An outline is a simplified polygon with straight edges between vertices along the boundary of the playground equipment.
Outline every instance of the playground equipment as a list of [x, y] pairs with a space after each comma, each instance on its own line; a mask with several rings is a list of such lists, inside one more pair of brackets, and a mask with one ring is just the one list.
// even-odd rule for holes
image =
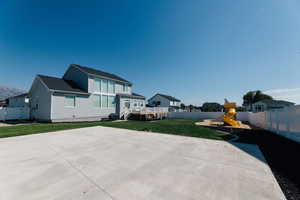
[[225, 110], [225, 114], [223, 116], [223, 120], [225, 124], [236, 127], [239, 126], [240, 126], [240, 121], [239, 123], [236, 119], [235, 121], [236, 115], [236, 103], [232, 102], [228, 102], [226, 98], [225, 101], [224, 106]]

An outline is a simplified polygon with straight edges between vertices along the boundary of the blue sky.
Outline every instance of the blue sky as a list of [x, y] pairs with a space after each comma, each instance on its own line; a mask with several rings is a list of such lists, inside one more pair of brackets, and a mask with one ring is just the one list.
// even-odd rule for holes
[[176, 0], [119, 0], [103, 1], [97, 0], [83, 1], [75, 0], [71, 1], [55, 0], [50, 1], [30, 0], [1, 0], [0, 5], [0, 85], [12, 86], [24, 89], [29, 89], [35, 74], [42, 74], [61, 77], [69, 64], [75, 63], [100, 69], [108, 72], [115, 73], [133, 82], [135, 91], [149, 97], [158, 92], [165, 93], [181, 99], [186, 103], [200, 104], [213, 101], [222, 103], [225, 97], [232, 101], [242, 102], [241, 97], [246, 91], [260, 89], [278, 98], [300, 102], [300, 0], [239, 0], [190, 0], [186, 1]]

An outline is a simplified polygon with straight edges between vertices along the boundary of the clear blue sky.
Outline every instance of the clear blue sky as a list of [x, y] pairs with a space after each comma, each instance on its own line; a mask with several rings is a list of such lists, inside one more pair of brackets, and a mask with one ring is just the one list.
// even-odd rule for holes
[[222, 103], [225, 97], [233, 101], [241, 102], [241, 97], [246, 91], [259, 89], [281, 98], [300, 102], [300, 0], [205, 0], [186, 1], [178, 0], [112, 0], [108, 1], [92, 0], [74, 0], [70, 1], [56, 0], [47, 1], [33, 0], [1, 0], [0, 5], [0, 85], [6, 85], [25, 89], [29, 89], [34, 77], [37, 73], [61, 77], [69, 64], [74, 63], [97, 68], [108, 72], [115, 73], [133, 82], [135, 91], [149, 97], [158, 92], [169, 94], [181, 99], [186, 103], [201, 104], [207, 101], [214, 101]]

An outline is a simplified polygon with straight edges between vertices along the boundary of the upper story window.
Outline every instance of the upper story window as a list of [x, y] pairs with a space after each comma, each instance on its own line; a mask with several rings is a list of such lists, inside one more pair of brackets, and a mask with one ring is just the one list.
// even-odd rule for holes
[[108, 81], [103, 79], [101, 81], [101, 92], [107, 93], [108, 91]]
[[75, 96], [65, 96], [65, 107], [75, 107]]
[[108, 81], [108, 93], [115, 93], [115, 83], [112, 81]]
[[110, 93], [114, 94], [115, 92], [115, 83], [112, 81], [107, 80], [103, 79], [99, 79], [95, 78], [94, 81], [94, 92]]
[[129, 90], [129, 86], [125, 84], [123, 84], [123, 92], [128, 92]]
[[94, 92], [101, 92], [101, 79], [94, 79]]

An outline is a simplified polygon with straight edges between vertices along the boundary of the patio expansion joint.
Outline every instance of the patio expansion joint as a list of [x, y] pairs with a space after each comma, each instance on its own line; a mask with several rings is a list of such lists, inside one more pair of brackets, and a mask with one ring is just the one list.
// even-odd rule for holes
[[51, 150], [52, 150], [61, 158], [73, 169], [82, 176], [89, 182], [99, 190], [106, 194], [111, 200], [118, 200], [114, 197], [107, 191], [101, 186], [98, 184], [86, 174], [81, 170], [78, 168], [70, 161], [63, 156], [52, 146], [48, 145]]

